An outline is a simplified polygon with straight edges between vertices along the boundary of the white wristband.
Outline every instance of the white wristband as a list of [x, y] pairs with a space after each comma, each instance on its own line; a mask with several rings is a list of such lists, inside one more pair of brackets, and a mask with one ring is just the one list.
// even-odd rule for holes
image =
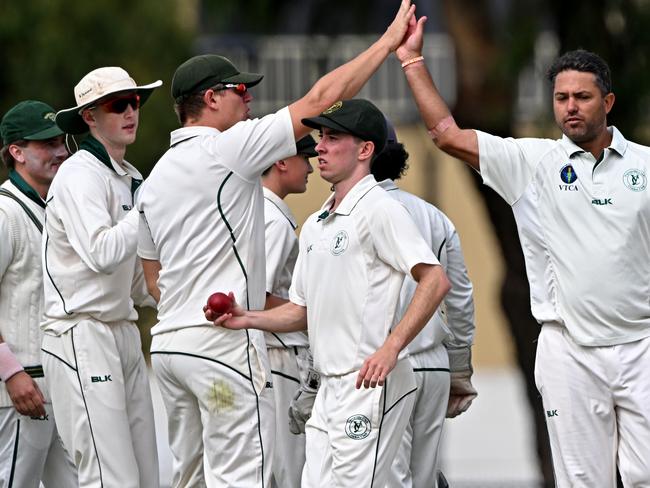
[[24, 369], [10, 349], [6, 342], [2, 342], [0, 345], [0, 379], [5, 382], [17, 373], [24, 370]]

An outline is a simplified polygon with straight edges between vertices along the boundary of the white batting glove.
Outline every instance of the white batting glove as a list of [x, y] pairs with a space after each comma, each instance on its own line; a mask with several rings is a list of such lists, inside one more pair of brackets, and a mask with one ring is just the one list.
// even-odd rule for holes
[[288, 410], [289, 422], [289, 428], [292, 433], [297, 435], [305, 432], [305, 424], [311, 415], [317, 392], [320, 385], [320, 376], [318, 372], [310, 368], [306, 380], [302, 382], [299, 388], [291, 402]]

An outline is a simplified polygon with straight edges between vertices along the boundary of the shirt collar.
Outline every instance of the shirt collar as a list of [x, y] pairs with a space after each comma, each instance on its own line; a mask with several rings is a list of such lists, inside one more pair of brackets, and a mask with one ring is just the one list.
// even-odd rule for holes
[[[623, 157], [628, 145], [627, 141], [615, 126], [611, 126], [607, 129], [611, 135], [612, 133], [612, 140], [607, 149], [611, 149]], [[575, 154], [584, 153], [585, 151], [569, 138], [564, 133], [560, 141], [562, 145], [568, 153], [569, 157], [573, 157]]]
[[378, 185], [387, 191], [392, 191], [397, 190], [399, 189], [393, 180], [392, 180], [388, 178], [378, 183]]
[[132, 178], [131, 187], [131, 193], [133, 195], [142, 182], [142, 175], [135, 167], [126, 161], [121, 165], [114, 160], [108, 153], [103, 145], [90, 134], [80, 143], [79, 148], [88, 151], [106, 166], [120, 176], [129, 176]]
[[9, 173], [9, 179], [17, 189], [21, 192], [28, 198], [43, 208], [45, 208], [45, 203], [36, 190], [33, 189], [22, 177], [14, 168]]
[[[357, 203], [373, 188], [379, 185], [372, 174], [369, 174], [357, 182], [347, 194], [333, 213], [344, 215], [350, 215]], [[333, 193], [322, 206], [318, 216], [318, 221], [323, 220], [329, 216], [332, 204], [335, 197], [335, 193]]]
[[170, 148], [182, 142], [187, 140], [198, 136], [202, 136], [215, 135], [221, 132], [217, 129], [212, 127], [204, 126], [190, 126], [186, 127], [182, 127], [171, 132], [170, 137]]
[[295, 218], [287, 204], [278, 196], [274, 192], [267, 188], [263, 187], [264, 198], [270, 201], [274, 205], [278, 208], [278, 209], [284, 216], [289, 222], [294, 230], [297, 228], [297, 224]]

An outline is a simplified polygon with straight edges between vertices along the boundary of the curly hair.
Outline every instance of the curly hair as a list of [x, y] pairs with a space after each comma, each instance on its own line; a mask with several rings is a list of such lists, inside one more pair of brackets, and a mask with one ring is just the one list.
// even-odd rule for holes
[[564, 53], [563, 55], [556, 59], [547, 72], [547, 79], [554, 85], [557, 76], [561, 71], [573, 70], [581, 72], [593, 73], [596, 79], [596, 83], [604, 96], [612, 91], [611, 73], [608, 65], [601, 57], [594, 53], [581, 49]]
[[388, 141], [384, 149], [374, 158], [371, 167], [371, 172], [378, 182], [388, 179], [397, 180], [404, 176], [408, 168], [407, 162], [409, 155], [405, 149], [403, 144], [398, 142]]

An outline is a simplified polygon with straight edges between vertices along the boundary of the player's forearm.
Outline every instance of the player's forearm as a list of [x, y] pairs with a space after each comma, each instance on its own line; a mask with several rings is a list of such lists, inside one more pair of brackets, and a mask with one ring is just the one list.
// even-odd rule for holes
[[382, 64], [391, 52], [389, 44], [382, 37], [366, 50], [350, 61], [330, 72], [318, 80], [307, 95], [313, 102], [324, 110], [337, 101], [351, 98], [356, 95], [363, 86]]
[[418, 62], [409, 65], [404, 68], [406, 78], [421, 116], [434, 143], [443, 151], [466, 162], [475, 169], [479, 170], [478, 147], [478, 140], [474, 131], [460, 129], [453, 118], [448, 106], [440, 94], [424, 62]]
[[289, 302], [289, 301], [271, 293], [267, 293], [265, 303], [265, 310], [267, 310], [278, 307], [285, 304]]
[[449, 282], [441, 265], [417, 265], [423, 266], [421, 274], [413, 297], [403, 317], [386, 340], [386, 345], [398, 352], [409, 344], [428, 322], [450, 288]]
[[290, 332], [304, 330], [307, 328], [307, 320], [306, 308], [295, 304], [291, 301], [270, 310], [260, 311], [249, 311], [245, 313], [247, 324], [247, 328], [253, 328], [269, 332]]
[[160, 290], [157, 284], [161, 267], [161, 263], [157, 260], [141, 259], [147, 290], [158, 304], [160, 300]]

